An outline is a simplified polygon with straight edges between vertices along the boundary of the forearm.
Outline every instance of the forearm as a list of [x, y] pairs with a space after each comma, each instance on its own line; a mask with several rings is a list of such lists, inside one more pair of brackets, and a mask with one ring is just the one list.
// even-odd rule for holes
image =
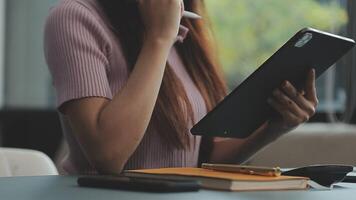
[[236, 163], [240, 164], [246, 161], [261, 149], [270, 143], [276, 140], [279, 136], [283, 134], [282, 132], [277, 132], [271, 128], [267, 126], [267, 123], [262, 126], [246, 139], [219, 139], [214, 142], [213, 150], [212, 152], [210, 161], [216, 163]]
[[[142, 133], [146, 128], [150, 119], [154, 106], [156, 102], [161, 84], [170, 47], [169, 43], [159, 42], [147, 42], [143, 47], [136, 64], [125, 86], [102, 111], [99, 118], [99, 125], [103, 132], [111, 132], [114, 130], [125, 130], [128, 132]], [[129, 135], [121, 134], [124, 138]]]
[[[138, 58], [137, 62], [130, 76], [126, 85], [113, 99], [113, 100], [104, 107], [98, 116], [97, 125], [97, 138], [95, 138], [95, 146], [99, 146], [105, 155], [103, 162], [104, 167], [110, 171], [119, 171], [138, 146], [148, 126], [158, 95], [163, 77], [167, 59], [171, 47], [171, 43], [153, 40], [145, 43]], [[107, 162], [109, 159], [110, 163]]]

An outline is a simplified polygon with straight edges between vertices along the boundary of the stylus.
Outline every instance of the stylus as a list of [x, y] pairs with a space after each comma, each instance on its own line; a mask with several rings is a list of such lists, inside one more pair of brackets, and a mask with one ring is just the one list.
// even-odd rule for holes
[[228, 172], [233, 172], [247, 174], [253, 175], [270, 176], [276, 177], [281, 175], [281, 169], [278, 167], [270, 167], [250, 166], [244, 165], [224, 164], [219, 164], [203, 163], [201, 168], [208, 169], [217, 171]]
[[201, 19], [203, 18], [199, 15], [195, 13], [187, 11], [184, 11], [183, 13], [183, 17], [194, 19]]

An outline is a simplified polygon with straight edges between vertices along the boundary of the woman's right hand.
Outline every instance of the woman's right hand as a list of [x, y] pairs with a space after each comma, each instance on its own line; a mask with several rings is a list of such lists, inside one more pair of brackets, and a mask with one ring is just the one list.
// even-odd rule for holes
[[182, 0], [138, 0], [139, 8], [141, 15], [145, 28], [145, 40], [157, 40], [162, 41], [160, 40], [167, 41], [173, 43], [175, 40], [178, 34], [180, 23], [184, 9], [184, 5]]

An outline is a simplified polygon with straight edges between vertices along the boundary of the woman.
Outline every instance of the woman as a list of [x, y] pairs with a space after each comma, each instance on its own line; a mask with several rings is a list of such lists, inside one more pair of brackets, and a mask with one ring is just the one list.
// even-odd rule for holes
[[[126, 0], [62, 0], [51, 12], [47, 20], [45, 31], [45, 50], [47, 62], [53, 78], [57, 96], [57, 101], [64, 132], [71, 151], [63, 164], [64, 169], [71, 174], [99, 173], [116, 174], [125, 169], [171, 167], [193, 167], [198, 165], [199, 149], [206, 150], [199, 155], [210, 162], [240, 163], [244, 161], [265, 145], [307, 120], [314, 114], [317, 101], [315, 89], [315, 74], [312, 70], [308, 75], [305, 92], [299, 92], [287, 81], [270, 96], [269, 103], [279, 112], [281, 117], [270, 120], [257, 130], [248, 139], [233, 139], [205, 138], [195, 137], [189, 134], [189, 129], [221, 100], [226, 94], [225, 84], [221, 77], [219, 65], [215, 56], [214, 47], [211, 43], [212, 38], [207, 23], [203, 0], [142, 0], [138, 1]], [[194, 20], [181, 17], [184, 9], [196, 12], [203, 15], [204, 20]]]

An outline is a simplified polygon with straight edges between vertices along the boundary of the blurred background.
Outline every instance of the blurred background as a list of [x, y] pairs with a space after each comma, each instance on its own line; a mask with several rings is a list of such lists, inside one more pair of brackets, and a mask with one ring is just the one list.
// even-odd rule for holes
[[[38, 149], [44, 152], [52, 158], [56, 156], [57, 150], [61, 143], [61, 130], [54, 105], [55, 101], [51, 80], [43, 55], [43, 27], [49, 8], [55, 4], [58, 0], [0, 0], [0, 146]], [[312, 27], [349, 37], [356, 37], [356, 6], [353, 0], [254, 0], [205, 0], [214, 30], [219, 50], [219, 54], [230, 89], [234, 88], [258, 67], [291, 37], [295, 33], [303, 27]], [[354, 50], [318, 80], [317, 84], [320, 103], [317, 114], [310, 122], [332, 123], [342, 121], [348, 123], [354, 123], [354, 83], [356, 54]]]

